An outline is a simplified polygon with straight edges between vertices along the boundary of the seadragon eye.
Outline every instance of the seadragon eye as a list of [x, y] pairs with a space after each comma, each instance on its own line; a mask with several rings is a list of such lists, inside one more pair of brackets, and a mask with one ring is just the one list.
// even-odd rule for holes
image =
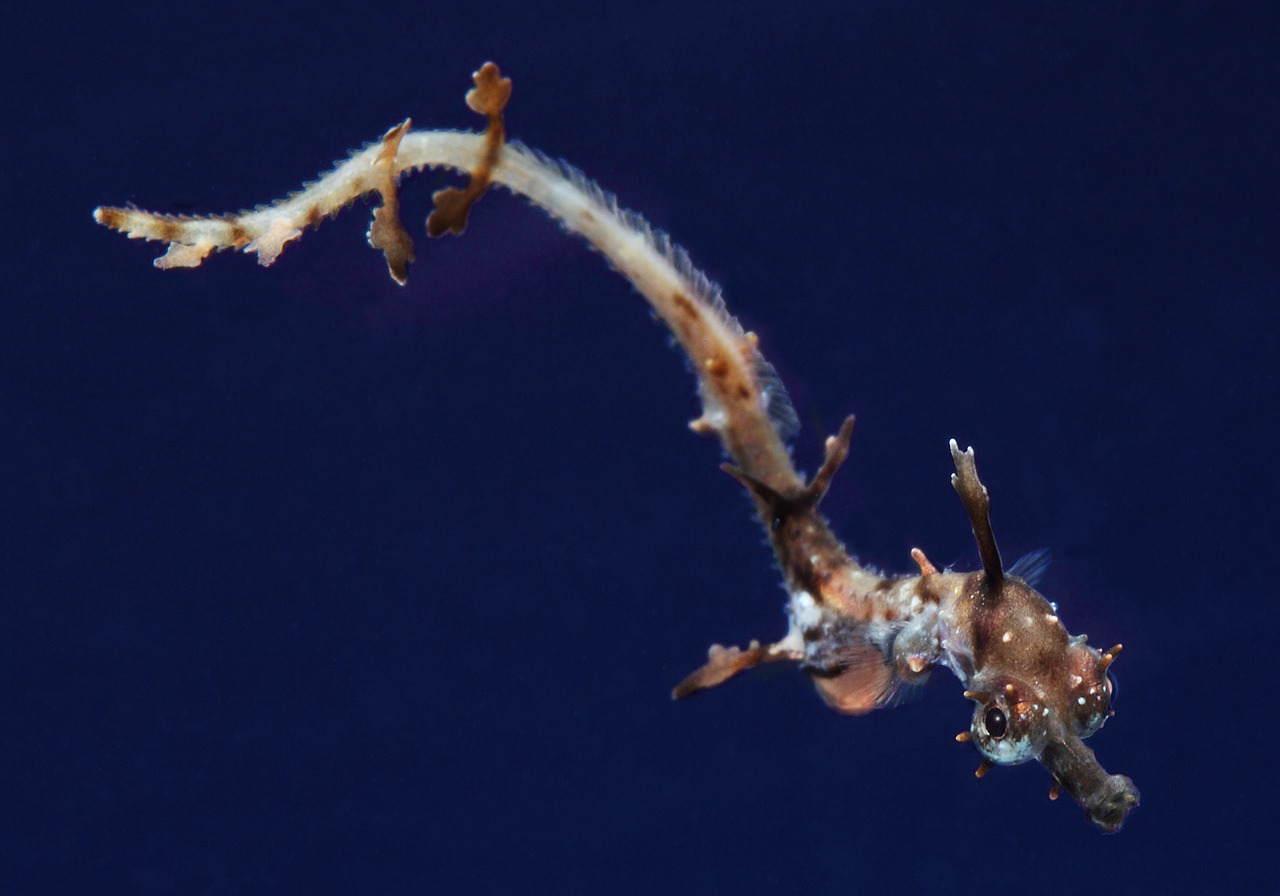
[[1007, 731], [1007, 719], [1004, 712], [998, 706], [993, 706], [987, 709], [984, 718], [985, 729], [992, 739], [998, 740], [1004, 737]]
[[968, 692], [977, 702], [972, 720], [970, 738], [982, 754], [992, 763], [1003, 765], [1019, 764], [1039, 756], [1049, 737], [1050, 710], [1029, 690], [1011, 683], [1007, 683], [994, 694]]

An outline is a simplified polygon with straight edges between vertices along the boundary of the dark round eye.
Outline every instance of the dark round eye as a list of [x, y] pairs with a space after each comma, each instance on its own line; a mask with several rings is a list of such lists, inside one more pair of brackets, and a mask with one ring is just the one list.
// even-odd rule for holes
[[1007, 733], [1007, 719], [1005, 714], [999, 707], [993, 706], [986, 711], [984, 718], [984, 723], [988, 734], [994, 739], [1000, 739]]

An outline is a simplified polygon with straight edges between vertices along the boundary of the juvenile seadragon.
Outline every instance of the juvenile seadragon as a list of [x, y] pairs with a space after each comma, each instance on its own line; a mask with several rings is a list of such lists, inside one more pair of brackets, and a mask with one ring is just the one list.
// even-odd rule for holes
[[848, 451], [854, 418], [826, 440], [824, 461], [808, 482], [795, 469], [785, 442], [797, 429], [796, 415], [778, 376], [760, 352], [758, 340], [728, 313], [720, 292], [678, 246], [573, 168], [507, 139], [502, 116], [512, 84], [489, 62], [475, 73], [466, 103], [489, 122], [484, 132], [412, 131], [407, 120], [295, 194], [255, 210], [217, 217], [171, 216], [130, 208], [100, 207], [93, 212], [98, 222], [133, 237], [166, 242], [168, 251], [154, 262], [159, 268], [196, 267], [214, 249], [241, 248], [269, 266], [288, 243], [356, 199], [375, 192], [381, 197], [367, 236], [371, 246], [382, 251], [393, 279], [404, 285], [414, 246], [399, 218], [398, 178], [422, 168], [447, 168], [470, 175], [468, 186], [437, 191], [426, 228], [431, 236], [463, 232], [473, 203], [494, 183], [522, 196], [588, 242], [645, 297], [687, 356], [697, 376], [702, 413], [689, 425], [695, 433], [717, 436], [731, 461], [722, 467], [746, 488], [775, 553], [788, 597], [788, 631], [774, 643], [710, 648], [707, 662], [674, 688], [676, 699], [715, 686], [751, 667], [770, 662], [792, 662], [808, 673], [825, 702], [840, 712], [859, 715], [887, 705], [904, 686], [922, 683], [938, 665], [958, 676], [975, 708], [970, 728], [956, 739], [973, 742], [983, 757], [979, 770], [1038, 759], [1052, 776], [1051, 798], [1064, 788], [1103, 831], [1117, 831], [1140, 797], [1127, 776], [1107, 774], [1085, 742], [1111, 715], [1112, 682], [1107, 672], [1121, 645], [1102, 652], [1067, 632], [1052, 604], [1036, 591], [1026, 566], [1003, 567], [989, 519], [989, 496], [977, 473], [973, 451], [949, 442], [955, 471], [951, 479], [970, 520], [983, 566], [975, 572], [939, 571], [918, 548], [911, 551], [919, 574], [887, 577], [856, 563], [819, 513], [819, 504]]

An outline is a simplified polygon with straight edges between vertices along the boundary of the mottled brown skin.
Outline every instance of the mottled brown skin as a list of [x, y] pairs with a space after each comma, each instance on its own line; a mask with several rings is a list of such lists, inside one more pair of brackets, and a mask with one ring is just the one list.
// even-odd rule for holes
[[1101, 767], [1093, 753], [1081, 740], [1068, 732], [1057, 738], [1050, 739], [1040, 757], [1040, 761], [1054, 776], [1055, 780], [1081, 805], [1092, 822], [1105, 832], [1112, 833], [1120, 830], [1131, 810], [1139, 804], [1140, 794], [1128, 776], [1109, 774]]
[[964, 585], [965, 597], [959, 602], [956, 620], [960, 627], [970, 631], [975, 672], [979, 674], [991, 669], [1018, 670], [1021, 677], [1038, 682], [1052, 689], [1059, 689], [1068, 673], [1064, 663], [1069, 637], [1046, 599], [1019, 579], [1005, 578], [998, 588], [991, 588], [984, 571], [968, 574]]

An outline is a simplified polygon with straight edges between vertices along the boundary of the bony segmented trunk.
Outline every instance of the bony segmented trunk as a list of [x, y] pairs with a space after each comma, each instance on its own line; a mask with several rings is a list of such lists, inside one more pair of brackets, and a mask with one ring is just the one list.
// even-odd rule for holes
[[954, 485], [970, 518], [984, 568], [972, 573], [938, 571], [919, 548], [912, 551], [919, 574], [889, 578], [861, 566], [848, 553], [819, 511], [819, 503], [848, 452], [853, 418], [827, 441], [824, 462], [808, 483], [794, 469], [786, 444], [798, 423], [783, 384], [759, 350], [758, 340], [728, 313], [719, 290], [674, 243], [573, 168], [506, 139], [502, 115], [512, 86], [490, 62], [475, 73], [466, 103], [488, 121], [485, 132], [413, 131], [406, 120], [303, 189], [267, 207], [219, 217], [179, 217], [126, 208], [97, 208], [94, 219], [126, 235], [169, 244], [157, 267], [197, 267], [214, 250], [233, 248], [255, 253], [264, 266], [274, 262], [286, 245], [356, 199], [372, 193], [381, 197], [368, 233], [369, 244], [382, 252], [394, 280], [404, 285], [415, 249], [399, 217], [398, 180], [405, 173], [436, 166], [470, 175], [467, 187], [439, 190], [427, 227], [430, 236], [463, 232], [473, 204], [495, 183], [521, 195], [589, 242], [640, 292], [671, 331], [696, 372], [702, 411], [690, 425], [696, 433], [717, 436], [731, 461], [724, 468], [747, 489], [771, 542], [788, 594], [788, 630], [778, 641], [739, 648], [713, 645], [706, 663], [674, 688], [676, 698], [710, 688], [757, 664], [780, 661], [795, 663], [810, 675], [823, 698], [838, 711], [857, 715], [891, 704], [906, 686], [921, 683], [940, 665], [958, 676], [976, 707], [970, 729], [956, 739], [974, 742], [983, 756], [979, 777], [993, 764], [1014, 764], [1038, 758], [1053, 776], [1052, 797], [1065, 788], [1100, 829], [1117, 831], [1140, 797], [1128, 777], [1106, 774], [1084, 741], [1109, 718], [1113, 686], [1107, 671], [1121, 646], [1100, 652], [1067, 633], [1052, 605], [1034, 589], [1027, 566], [1003, 567], [989, 521], [989, 497], [977, 474], [972, 449], [961, 452], [953, 439]]

